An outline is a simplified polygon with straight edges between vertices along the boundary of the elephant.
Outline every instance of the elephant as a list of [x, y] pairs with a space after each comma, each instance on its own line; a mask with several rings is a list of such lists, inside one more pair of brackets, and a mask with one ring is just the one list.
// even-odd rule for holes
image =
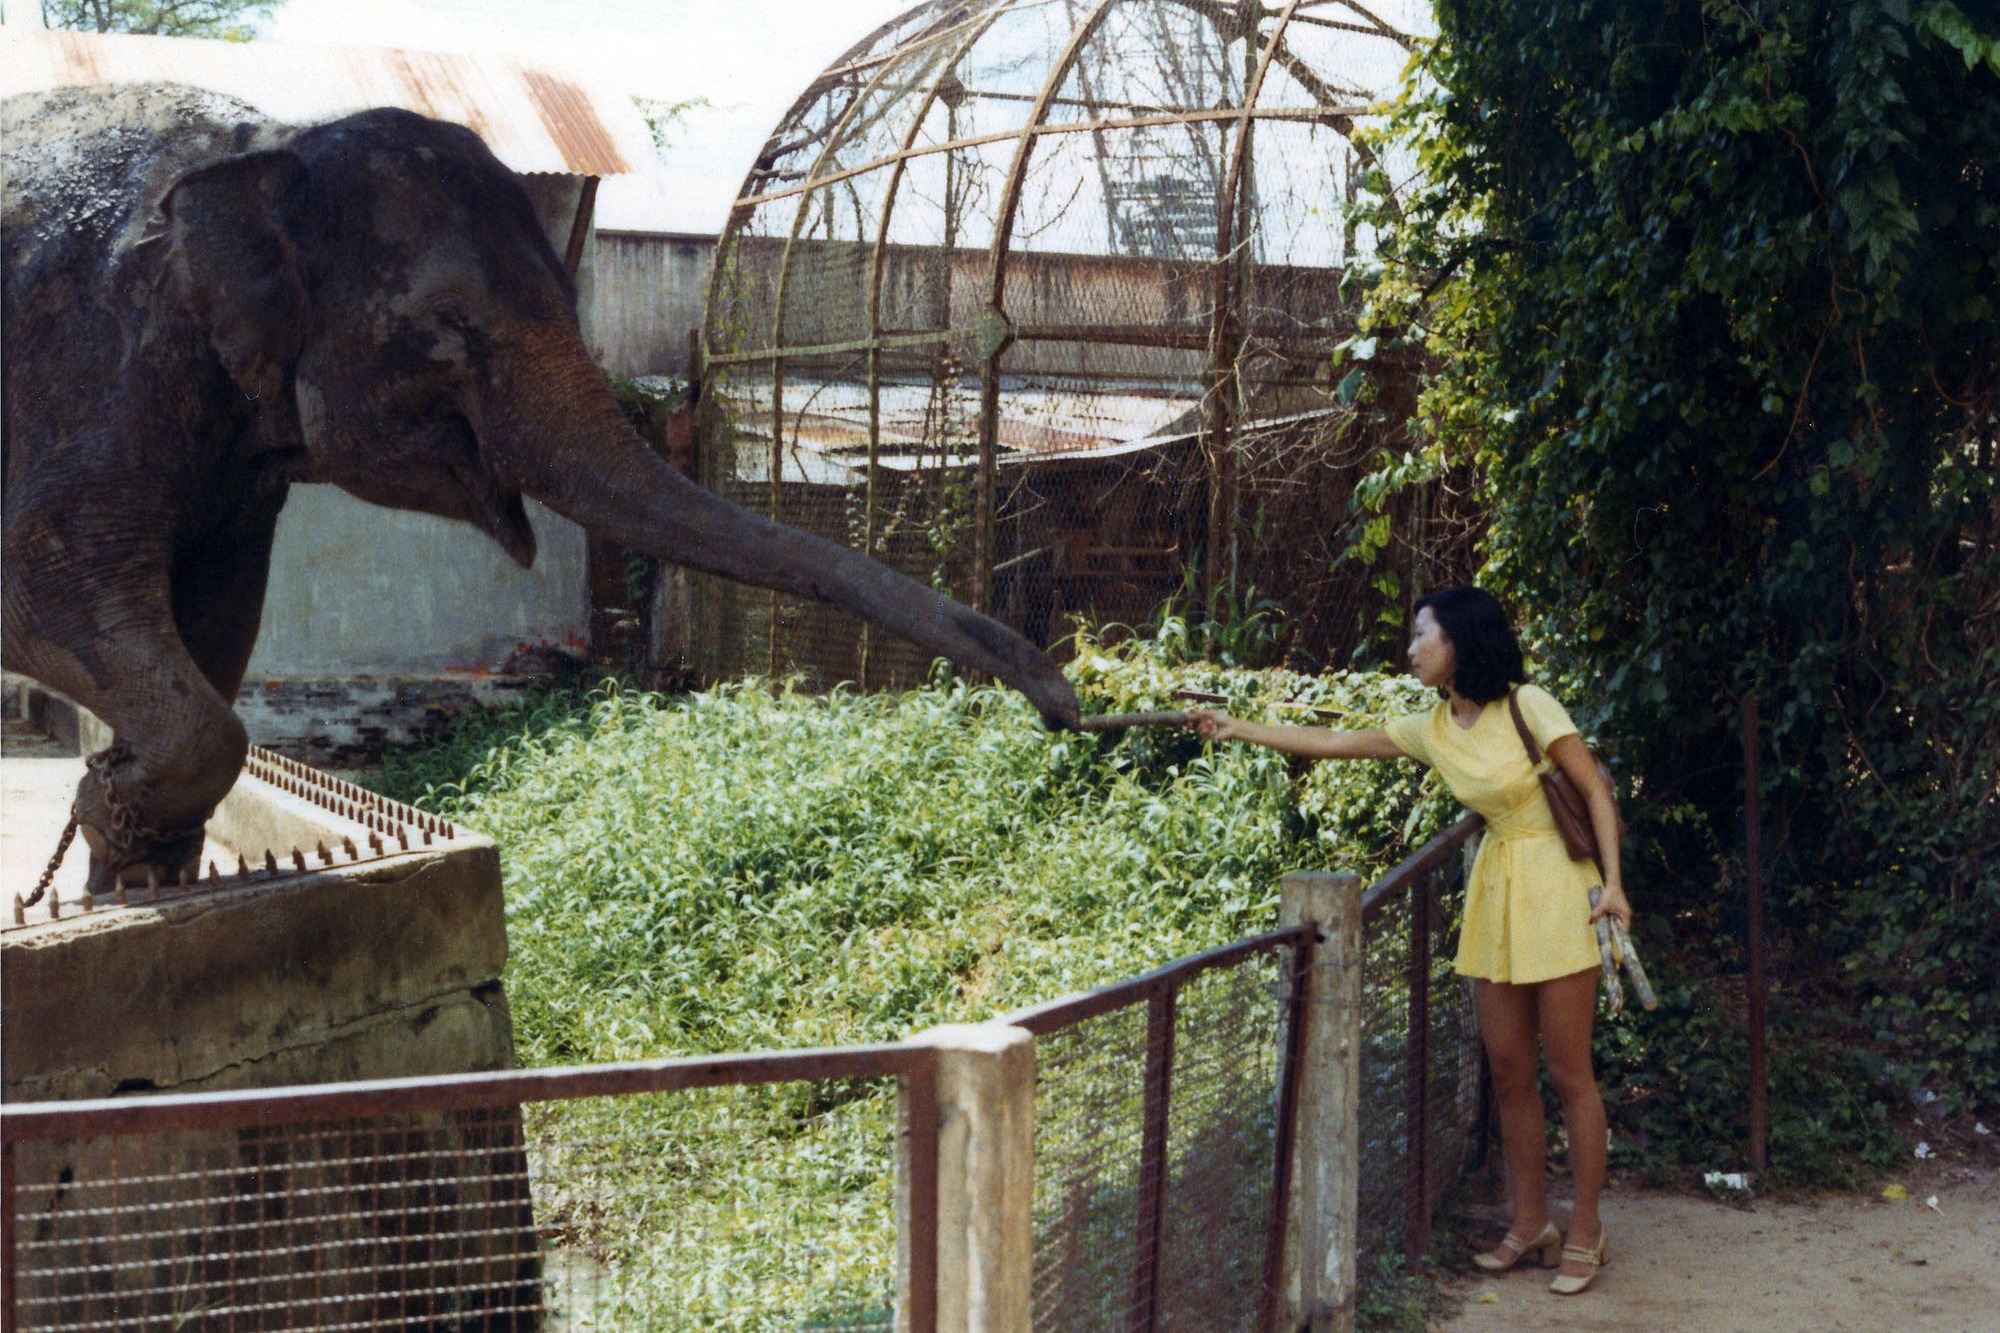
[[1025, 694], [1052, 729], [1076, 724], [1077, 698], [1057, 665], [1014, 631], [862, 555], [731, 504], [670, 468], [628, 425], [580, 336], [573, 279], [553, 249], [522, 184], [468, 128], [385, 107], [306, 127], [277, 123], [235, 99], [171, 84], [20, 94], [4, 101], [4, 404], [0, 404], [0, 468], [4, 468], [4, 662], [98, 713], [115, 737], [79, 783], [72, 815], [90, 850], [93, 888], [197, 867], [206, 819], [237, 778], [248, 737], [232, 706], [257, 636], [276, 522], [292, 482], [332, 483], [369, 502], [466, 521], [526, 566], [537, 552], [522, 498], [529, 495], [595, 533], [671, 563], [830, 604]]

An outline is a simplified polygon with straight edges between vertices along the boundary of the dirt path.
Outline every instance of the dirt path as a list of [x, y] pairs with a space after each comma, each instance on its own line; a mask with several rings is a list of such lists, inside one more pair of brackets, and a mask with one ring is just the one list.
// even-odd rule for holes
[[1539, 1270], [1523, 1269], [1496, 1279], [1478, 1276], [1454, 1282], [1451, 1293], [1463, 1303], [1455, 1314], [1429, 1327], [1456, 1332], [1523, 1329], [1650, 1333], [1700, 1329], [1703, 1333], [1762, 1333], [1766, 1330], [1851, 1330], [1855, 1333], [1987, 1333], [2000, 1327], [2000, 1170], [1960, 1168], [1908, 1177], [1906, 1200], [1890, 1201], [1877, 1194], [1829, 1194], [1802, 1201], [1757, 1200], [1747, 1208], [1678, 1193], [1628, 1189], [1606, 1194], [1604, 1208], [1612, 1259], [1590, 1292], [1570, 1300], [1552, 1296]]

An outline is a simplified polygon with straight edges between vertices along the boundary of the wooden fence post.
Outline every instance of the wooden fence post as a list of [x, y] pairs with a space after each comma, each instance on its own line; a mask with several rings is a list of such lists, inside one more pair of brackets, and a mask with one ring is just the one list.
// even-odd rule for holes
[[1362, 881], [1357, 875], [1318, 873], [1286, 874], [1281, 887], [1281, 926], [1312, 923], [1318, 934], [1305, 993], [1305, 1044], [1298, 1077], [1284, 1255], [1275, 1333], [1352, 1333], [1355, 1316], [1360, 1144], [1359, 1119], [1362, 974]]
[[[936, 1050], [937, 1184], [937, 1330], [941, 1333], [1028, 1333], [1030, 1322], [1035, 1065], [1033, 1036], [1021, 1028], [997, 1024], [936, 1026], [910, 1039]], [[907, 1290], [907, 1245], [899, 1247], [899, 1287]], [[906, 1333], [908, 1301], [899, 1299], [898, 1333]], [[904, 1168], [898, 1178], [906, 1192], [912, 1172]], [[899, 1205], [901, 1217], [909, 1217], [907, 1197]]]

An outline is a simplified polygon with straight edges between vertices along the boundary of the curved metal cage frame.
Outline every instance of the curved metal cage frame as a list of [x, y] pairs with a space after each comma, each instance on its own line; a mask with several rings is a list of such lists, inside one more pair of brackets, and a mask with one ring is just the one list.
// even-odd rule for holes
[[[1423, 4], [1394, 0], [1409, 22], [1393, 27], [1383, 5], [1330, 0], [928, 0], [860, 41], [799, 96], [748, 173], [717, 250], [703, 334], [703, 480], [743, 503], [856, 546], [1020, 623], [1008, 580], [1038, 560], [1064, 578], [1091, 574], [1063, 553], [1114, 467], [1163, 479], [1163, 458], [1184, 455], [1149, 516], [1124, 515], [1127, 528], [1178, 532], [1171, 546], [1111, 536], [1091, 549], [1117, 552], [1147, 596], [1178, 585], [1196, 549], [1204, 587], [1239, 586], [1245, 459], [1352, 414], [1329, 381], [1330, 348], [1353, 331], [1340, 278], [1375, 238], [1350, 210], [1365, 172], [1379, 171], [1391, 202], [1414, 165], [1380, 161], [1357, 133], [1393, 89], [1429, 16]], [[710, 636], [768, 651], [725, 653], [716, 674], [816, 665], [820, 675], [876, 684], [922, 671], [921, 662], [886, 666], [864, 631], [852, 657], [839, 655], [856, 634], [814, 610], [720, 591]], [[1071, 464], [1081, 495], [1052, 498], [1033, 465]]]

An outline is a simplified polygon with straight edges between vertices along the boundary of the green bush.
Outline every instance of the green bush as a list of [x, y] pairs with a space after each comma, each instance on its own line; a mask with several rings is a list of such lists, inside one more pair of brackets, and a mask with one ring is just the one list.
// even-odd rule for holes
[[[1660, 1008], [1648, 1014], [1634, 1009], [1599, 1023], [1594, 1049], [1613, 1130], [1613, 1164], [1635, 1169], [1654, 1183], [1689, 1183], [1698, 1171], [1742, 1171], [1749, 1131], [1747, 1094], [1749, 1054], [1745, 1023], [1712, 982], [1675, 981], [1659, 986]], [[1780, 989], [1767, 1006], [1769, 1183], [1822, 1187], [1854, 1187], [1894, 1162], [1898, 1146], [1888, 1118], [1897, 1093], [1884, 1079], [1883, 1060], [1866, 1045], [1856, 1045], [1848, 1016], [1829, 1013], [1823, 1001]]]
[[[1134, 974], [1170, 958], [1274, 926], [1278, 878], [1285, 870], [1336, 865], [1371, 873], [1450, 818], [1453, 809], [1412, 764], [1298, 766], [1252, 746], [1209, 750], [1189, 732], [1135, 731], [1119, 737], [1048, 734], [1014, 693], [948, 683], [899, 695], [806, 695], [753, 683], [673, 698], [607, 689], [554, 696], [463, 728], [437, 748], [384, 765], [385, 785], [495, 836], [503, 852], [512, 954], [508, 982], [524, 1061], [566, 1062], [892, 1039], [931, 1023], [975, 1018]], [[1409, 679], [1364, 675], [1317, 678], [1176, 664], [1139, 642], [1107, 647], [1085, 641], [1072, 672], [1093, 709], [1173, 708], [1182, 686], [1224, 693], [1251, 715], [1283, 701], [1271, 716], [1364, 724], [1426, 704]]]
[[[1770, 918], [1800, 980], [1839, 988], [1833, 1002], [1870, 1020], [1855, 1033], [1919, 1072], [1955, 1109], [2000, 1106], [2000, 585], [2000, 202], [2000, 27], [1991, 8], [1935, 0], [1691, 0], [1677, 4], [1438, 0], [1439, 38], [1420, 55], [1398, 119], [1424, 174], [1389, 210], [1373, 337], [1423, 343], [1442, 367], [1421, 398], [1422, 476], [1453, 465], [1477, 471], [1490, 516], [1481, 580], [1512, 600], [1585, 723], [1618, 751], [1643, 795], [1638, 842], [1649, 873], [1635, 901], [1654, 921], [1709, 914], [1724, 885], [1739, 885], [1743, 783], [1737, 702], [1759, 699]], [[1407, 461], [1388, 459], [1359, 493], [1385, 513]]]

